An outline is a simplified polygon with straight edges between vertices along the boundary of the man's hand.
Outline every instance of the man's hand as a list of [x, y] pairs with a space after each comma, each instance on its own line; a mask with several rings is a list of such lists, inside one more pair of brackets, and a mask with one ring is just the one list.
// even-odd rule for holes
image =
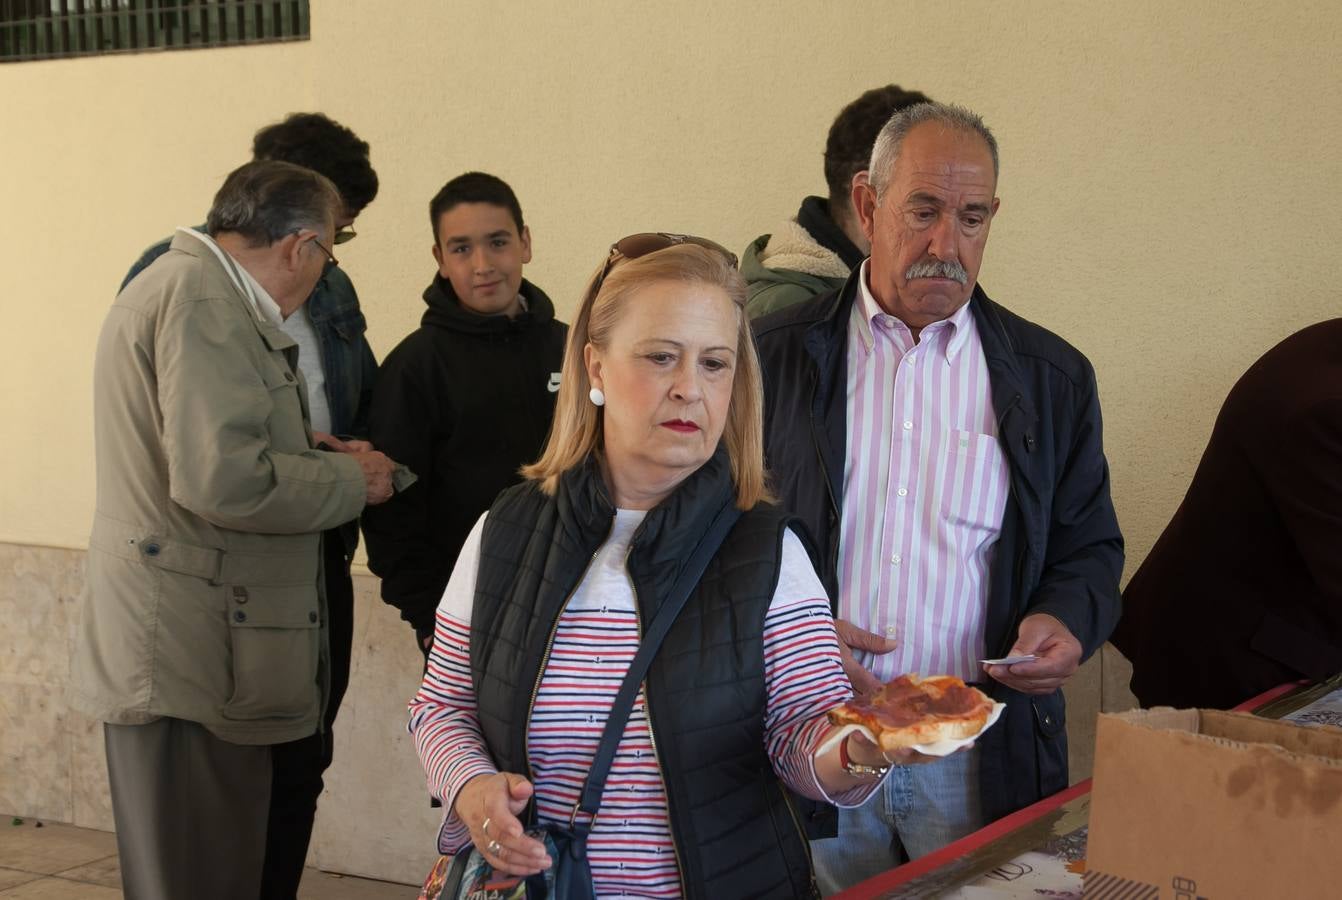
[[334, 436], [327, 433], [314, 430], [312, 433], [313, 439], [313, 445], [315, 449], [337, 452], [348, 452], [348, 448], [344, 443]]
[[336, 452], [353, 453], [370, 452], [375, 449], [370, 441], [356, 439], [342, 440], [332, 435], [323, 432], [313, 431], [313, 438], [315, 448]]
[[984, 665], [984, 669], [990, 677], [1020, 692], [1030, 694], [1048, 694], [1061, 687], [1078, 668], [1082, 653], [1082, 645], [1060, 621], [1048, 614], [1038, 613], [1024, 617], [1020, 625], [1017, 640], [1009, 652], [1009, 656], [1034, 654], [1040, 657], [1035, 661], [1008, 666], [998, 665]]
[[835, 626], [839, 640], [841, 661], [845, 673], [849, 678], [856, 693], [865, 694], [879, 689], [883, 684], [854, 658], [853, 650], [865, 651], [878, 655], [892, 652], [898, 644], [895, 640], [862, 629], [844, 620], [835, 620]]
[[368, 441], [358, 440], [343, 441], [328, 433], [313, 431], [314, 446], [325, 451], [345, 453], [358, 461], [365, 477], [367, 505], [378, 505], [391, 498], [394, 493], [392, 477], [396, 464], [382, 453], [373, 449], [373, 445]]
[[393, 494], [392, 474], [396, 463], [379, 451], [368, 452], [352, 452], [348, 454], [358, 462], [364, 474], [366, 485], [366, 504], [377, 505], [391, 498]]

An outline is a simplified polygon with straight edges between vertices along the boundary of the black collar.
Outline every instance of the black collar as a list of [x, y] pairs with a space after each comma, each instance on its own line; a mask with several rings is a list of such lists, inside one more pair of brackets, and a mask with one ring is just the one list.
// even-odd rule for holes
[[[724, 505], [735, 502], [736, 492], [725, 444], [720, 444], [715, 453], [698, 469], [689, 475], [668, 497], [648, 512], [631, 540], [629, 557], [631, 573], [658, 573], [677, 572]], [[560, 527], [574, 546], [584, 548], [589, 556], [608, 538], [615, 509], [597, 459], [593, 455], [561, 476], [556, 498]], [[669, 590], [670, 580], [657, 578], [660, 591]], [[660, 605], [660, 596], [649, 599]]]
[[808, 232], [818, 244], [836, 254], [850, 270], [855, 270], [865, 258], [865, 254], [856, 246], [833, 218], [828, 200], [817, 196], [808, 196], [803, 201], [797, 215], [797, 223]]

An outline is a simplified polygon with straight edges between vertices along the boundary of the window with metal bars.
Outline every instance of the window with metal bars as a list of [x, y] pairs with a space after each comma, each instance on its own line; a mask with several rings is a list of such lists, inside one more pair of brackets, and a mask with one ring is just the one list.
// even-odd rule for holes
[[0, 0], [0, 63], [130, 52], [227, 46], [309, 39], [309, 0], [282, 0], [273, 3], [260, 0]]

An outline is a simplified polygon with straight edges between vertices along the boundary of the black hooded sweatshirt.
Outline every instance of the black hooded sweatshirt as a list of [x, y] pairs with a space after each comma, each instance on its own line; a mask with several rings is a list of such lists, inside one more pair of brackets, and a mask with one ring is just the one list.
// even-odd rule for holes
[[383, 505], [367, 507], [362, 518], [370, 568], [381, 578], [383, 601], [398, 608], [421, 640], [432, 633], [435, 611], [459, 552], [473, 525], [501, 490], [519, 481], [518, 468], [537, 459], [547, 438], [555, 406], [567, 326], [555, 319], [553, 303], [539, 288], [524, 280], [520, 290], [527, 309], [515, 317], [478, 315], [463, 308], [449, 282], [439, 274], [423, 294], [428, 307], [420, 326], [389, 354], [379, 370], [370, 412], [370, 439], [376, 448], [416, 473], [419, 481]]

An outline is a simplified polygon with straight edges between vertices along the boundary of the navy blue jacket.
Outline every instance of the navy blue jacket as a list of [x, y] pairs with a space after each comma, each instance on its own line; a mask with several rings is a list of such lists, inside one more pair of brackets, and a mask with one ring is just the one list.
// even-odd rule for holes
[[[1094, 371], [1084, 356], [1058, 337], [997, 305], [976, 285], [970, 302], [984, 349], [1001, 444], [1010, 468], [1010, 492], [992, 565], [985, 628], [987, 654], [1002, 657], [1014, 643], [1020, 621], [1028, 614], [1047, 613], [1064, 623], [1090, 656], [1106, 641], [1120, 614], [1119, 581], [1123, 563], [1123, 543], [1111, 500]], [[843, 288], [755, 321], [755, 326], [765, 383], [765, 452], [782, 504], [801, 518], [813, 541], [816, 567], [832, 599], [838, 595], [839, 528], [847, 430], [847, 333], [860, 267]], [[1008, 705], [1000, 721], [980, 739], [983, 812], [991, 821], [1068, 786], [1064, 701], [1061, 691], [1039, 696], [1024, 695], [991, 680], [986, 691]]]

